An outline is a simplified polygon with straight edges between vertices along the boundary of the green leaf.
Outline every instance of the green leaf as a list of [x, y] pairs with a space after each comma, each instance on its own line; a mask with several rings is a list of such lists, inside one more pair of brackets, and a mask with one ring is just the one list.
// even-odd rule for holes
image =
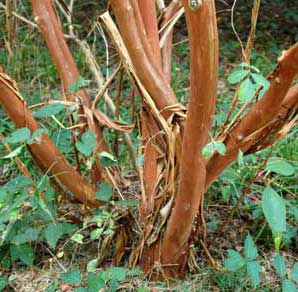
[[253, 99], [254, 96], [256, 91], [256, 86], [251, 82], [250, 78], [246, 78], [241, 84], [238, 93], [239, 100], [246, 103]]
[[89, 129], [82, 135], [82, 137], [81, 141], [77, 141], [76, 143], [76, 147], [78, 150], [80, 152], [86, 156], [90, 156], [93, 152], [94, 147], [96, 142], [96, 138], [93, 132]]
[[290, 214], [291, 214], [297, 222], [298, 220], [298, 208], [294, 206], [292, 206], [291, 208], [290, 206], [289, 213]]
[[35, 259], [34, 253], [32, 247], [28, 244], [25, 244], [21, 245], [11, 245], [10, 248], [11, 257], [14, 259], [19, 259], [25, 264], [31, 266], [33, 265], [34, 257]]
[[62, 111], [63, 111], [65, 110], [65, 106], [62, 104], [56, 103], [58, 104], [48, 104], [40, 108], [40, 109], [33, 113], [33, 116], [36, 118], [46, 118], [51, 116], [56, 115]]
[[100, 238], [100, 237], [102, 234], [104, 230], [104, 228], [98, 228], [93, 230], [92, 230], [90, 234], [91, 241], [92, 240], [94, 240]]
[[56, 292], [57, 286], [58, 288], [59, 283], [57, 279], [56, 279], [46, 288], [46, 292]]
[[296, 286], [291, 280], [285, 279], [284, 281], [283, 279], [282, 286], [282, 292], [295, 292], [297, 291]]
[[31, 134], [30, 130], [26, 127], [24, 128], [22, 128], [18, 129], [12, 133], [10, 135], [4, 139], [4, 141], [10, 144], [12, 144], [23, 143], [29, 139], [30, 139]]
[[62, 282], [70, 284], [80, 284], [82, 280], [82, 277], [79, 269], [77, 268], [75, 268], [67, 272], [60, 275], [60, 278]]
[[137, 156], [136, 159], [136, 163], [139, 167], [140, 166], [144, 164], [144, 155], [139, 155], [141, 156]]
[[106, 235], [110, 235], [114, 234], [114, 231], [112, 229], [108, 229], [106, 230], [101, 234]]
[[108, 183], [104, 182], [99, 184], [97, 192], [95, 193], [95, 197], [96, 199], [101, 201], [108, 202], [110, 201], [113, 195], [113, 189], [111, 185]]
[[266, 91], [267, 90], [268, 90], [270, 86], [270, 82], [265, 78], [264, 78], [262, 74], [260, 74], [252, 73], [251, 76], [255, 82], [258, 86], [262, 85]]
[[87, 289], [88, 288], [78, 287], [80, 288], [76, 288], [72, 291], [75, 292], [92, 292]]
[[228, 82], [232, 84], [235, 84], [239, 82], [247, 76], [251, 72], [248, 70], [239, 69], [232, 71], [232, 72], [228, 77]]
[[218, 152], [221, 155], [225, 155], [226, 151], [226, 147], [224, 143], [220, 141], [213, 141], [205, 145], [205, 146], [202, 151], [202, 154], [206, 159], [211, 157], [214, 153], [214, 152]]
[[61, 224], [57, 223], [57, 224], [52, 223], [48, 225], [44, 231], [45, 238], [50, 248], [55, 249], [58, 241], [63, 235], [63, 230]]
[[115, 206], [133, 207], [139, 206], [138, 205], [138, 201], [128, 200], [121, 200], [123, 201], [119, 201], [115, 202]]
[[25, 231], [25, 232], [18, 233], [13, 239], [12, 241], [13, 243], [18, 245], [23, 244], [27, 242], [37, 241], [39, 234], [40, 233], [38, 229], [34, 228], [27, 228]]
[[110, 274], [106, 271], [102, 271], [104, 272], [100, 272], [102, 273], [100, 274], [103, 281], [106, 283], [111, 279], [111, 274]]
[[118, 288], [119, 284], [118, 280], [114, 278], [112, 278], [109, 282], [109, 290], [108, 288], [106, 292], [116, 292]]
[[0, 203], [5, 203], [9, 197], [9, 195], [7, 191], [4, 187], [0, 187]]
[[0, 276], [0, 291], [3, 291], [5, 287], [6, 287], [8, 283], [6, 277], [2, 276], [1, 278]]
[[262, 208], [266, 219], [269, 225], [273, 232], [273, 233], [284, 232], [286, 231], [286, 211], [285, 204], [283, 200], [272, 188], [268, 187], [267, 186], [263, 193], [262, 200]]
[[256, 67], [252, 65], [248, 64], [244, 62], [243, 62], [239, 64], [239, 68], [240, 67], [248, 68], [258, 73], [260, 73], [260, 70]]
[[286, 265], [284, 259], [280, 254], [276, 254], [273, 261], [273, 265], [276, 271], [279, 275], [280, 276], [283, 278], [285, 278], [286, 274]]
[[83, 243], [84, 236], [83, 235], [79, 233], [75, 233], [71, 238], [71, 240], [72, 240], [80, 244], [84, 244]]
[[98, 263], [98, 259], [94, 259], [94, 260], [89, 261], [87, 265], [87, 272], [93, 272], [97, 267]]
[[105, 281], [102, 279], [101, 274], [88, 273], [88, 292], [90, 292], [99, 291], [99, 290], [104, 288], [105, 286]]
[[88, 86], [90, 84], [90, 80], [86, 80], [81, 76], [79, 76], [75, 83], [69, 86], [68, 91], [71, 93], [75, 93], [79, 91], [81, 89]]
[[113, 155], [107, 152], [104, 151], [100, 153], [99, 156], [101, 164], [105, 167], [109, 167], [115, 165], [115, 164], [117, 161]]
[[215, 141], [214, 144], [215, 151], [217, 151], [220, 155], [224, 156], [226, 153], [226, 147], [224, 143], [220, 141]]
[[109, 269], [109, 271], [111, 274], [112, 278], [116, 279], [118, 281], [122, 281], [126, 278], [127, 272], [126, 268], [120, 267], [113, 267]]
[[37, 144], [39, 143], [38, 138], [40, 136], [43, 134], [49, 135], [49, 131], [48, 130], [43, 128], [40, 128], [33, 132], [33, 133], [31, 137], [27, 142], [27, 143], [31, 145], [32, 144], [37, 143]]
[[247, 264], [247, 275], [249, 276], [254, 287], [255, 288], [259, 285], [261, 281], [260, 276], [260, 274], [262, 270], [260, 265], [257, 261], [253, 260], [255, 261], [249, 261]]
[[298, 283], [298, 263], [295, 263], [291, 271], [291, 279]]
[[266, 166], [266, 170], [269, 171], [270, 171], [286, 176], [290, 176], [294, 174], [295, 173], [295, 169], [291, 164], [280, 158], [275, 157], [271, 157], [268, 161]]
[[1, 159], [10, 159], [15, 157], [19, 155], [24, 147], [24, 145], [22, 145], [20, 146], [12, 151], [12, 152], [5, 156], [1, 157]]
[[127, 275], [130, 276], [139, 276], [144, 273], [143, 272], [139, 267], [135, 267], [137, 268], [133, 268], [132, 270], [128, 271]]
[[74, 232], [78, 230], [78, 227], [76, 225], [65, 222], [64, 223], [60, 223], [60, 224], [62, 228], [63, 234], [69, 234]]
[[18, 192], [29, 187], [32, 183], [32, 181], [30, 178], [23, 176], [17, 176], [17, 177], [12, 179], [8, 182], [5, 185], [5, 189], [6, 189], [11, 192]]
[[224, 265], [226, 269], [233, 272], [238, 270], [244, 266], [245, 265], [245, 261], [239, 253], [234, 250], [228, 250], [228, 258], [224, 260]]
[[245, 255], [248, 260], [252, 260], [257, 258], [258, 254], [258, 252], [254, 242], [250, 234], [248, 232], [248, 234], [245, 241], [244, 250]]

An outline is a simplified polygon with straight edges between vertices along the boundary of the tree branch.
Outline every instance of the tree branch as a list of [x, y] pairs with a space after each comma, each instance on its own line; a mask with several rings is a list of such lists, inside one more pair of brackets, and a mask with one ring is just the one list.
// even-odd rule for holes
[[[217, 153], [212, 156], [207, 163], [207, 175], [205, 189], [207, 189], [211, 184], [230, 163], [234, 161], [237, 157], [239, 150], [245, 153], [254, 145], [261, 132], [271, 124], [275, 117], [278, 117], [280, 111], [282, 111], [284, 106], [288, 105], [289, 96], [286, 95], [298, 71], [298, 44], [296, 44], [283, 53], [279, 59], [277, 68], [272, 73], [269, 77], [270, 82], [270, 87], [264, 95], [261, 100], [259, 100], [239, 123], [224, 140], [227, 150], [225, 155], [223, 156]], [[291, 95], [296, 92], [296, 86], [294, 90], [289, 91], [290, 96]], [[294, 100], [293, 96], [290, 100]], [[254, 137], [252, 135], [256, 133]]]
[[[81, 202], [90, 206], [99, 206], [100, 202], [94, 199], [94, 195], [96, 191], [96, 187], [83, 178], [67, 161], [47, 135], [43, 134], [37, 138], [37, 142], [31, 145], [27, 145], [33, 156], [34, 160], [40, 168], [43, 173], [49, 173]], [[0, 73], [0, 102], [4, 110], [10, 117], [17, 128], [28, 127], [32, 133], [41, 127], [32, 116], [26, 105], [25, 101], [21, 98], [20, 94], [14, 86], [14, 82], [8, 76], [3, 73]]]

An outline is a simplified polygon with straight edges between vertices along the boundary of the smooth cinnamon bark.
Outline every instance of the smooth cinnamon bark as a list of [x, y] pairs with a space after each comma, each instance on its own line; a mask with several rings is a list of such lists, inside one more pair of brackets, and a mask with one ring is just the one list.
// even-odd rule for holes
[[[58, 19], [51, 0], [45, 0], [41, 1], [37, 0], [32, 0], [33, 11], [35, 15], [35, 19], [42, 34], [44, 41], [45, 41], [53, 61], [56, 67], [62, 82], [65, 93], [69, 99], [74, 100], [74, 95], [69, 93], [68, 88], [76, 82], [79, 76], [79, 72], [72, 55], [64, 38], [64, 37], [61, 25]], [[90, 102], [86, 91], [83, 89], [77, 93], [82, 97], [83, 104], [86, 106], [90, 106]]]
[[142, 18], [148, 41], [150, 45], [151, 49], [153, 55], [156, 60], [156, 63], [160, 65], [161, 67], [161, 52], [159, 44], [159, 39], [157, 17], [155, 2], [155, 0], [138, 0], [139, 8]]
[[161, 250], [161, 260], [165, 273], [171, 276], [179, 275], [184, 273], [189, 251], [190, 239], [194, 221], [199, 208], [204, 191], [205, 176], [206, 172], [205, 165], [201, 152], [208, 139], [212, 116], [215, 108], [217, 80], [218, 60], [218, 41], [215, 6], [214, 1], [208, 0], [203, 0], [200, 8], [195, 11], [190, 9], [188, 6], [189, 1], [185, 0], [183, 3], [185, 10], [189, 37], [190, 49], [190, 62], [191, 66], [190, 81], [190, 91], [191, 95], [183, 140], [179, 184], [178, 192], [174, 201], [174, 206], [167, 227]]
[[[172, 60], [173, 38], [173, 29], [171, 29], [171, 30], [168, 34], [164, 44], [161, 49], [162, 61], [162, 65], [163, 71], [169, 83], [171, 82], [172, 66]], [[163, 28], [168, 22], [182, 6], [182, 4], [180, 0], [173, 0], [166, 9], [162, 18], [160, 27]], [[160, 34], [163, 35], [163, 33]]]
[[[67, 191], [71, 193], [81, 202], [90, 206], [97, 206], [101, 203], [93, 198], [97, 188], [91, 184], [78, 173], [68, 162], [48, 136], [43, 134], [37, 138], [37, 143], [28, 146], [33, 158], [43, 173], [47, 173], [53, 176]], [[41, 127], [37, 122], [32, 116], [26, 105], [12, 84], [13, 84], [7, 77], [7, 76], [0, 73], [0, 103], [5, 111], [10, 117], [17, 128], [28, 127], [32, 133]]]
[[[51, 0], [32, 0], [32, 5], [34, 13], [36, 17], [35, 19], [45, 41], [53, 61], [56, 66], [58, 72], [63, 85], [64, 90], [67, 100], [76, 101], [82, 104], [81, 114], [86, 116], [82, 119], [87, 121], [88, 125], [95, 135], [96, 135], [98, 147], [100, 151], [108, 151], [108, 148], [104, 140], [102, 133], [98, 124], [94, 122], [92, 112], [88, 110], [91, 105], [89, 97], [86, 90], [84, 89], [79, 90], [75, 95], [69, 93], [69, 87], [74, 84], [75, 84], [79, 76], [79, 71], [67, 44], [64, 37], [61, 25], [56, 14]], [[93, 169], [93, 174], [97, 181], [102, 181], [103, 179], [102, 167], [96, 159]], [[80, 100], [76, 99], [80, 96]]]
[[271, 82], [270, 87], [261, 100], [257, 102], [239, 124], [234, 128], [225, 141], [226, 149], [226, 153], [223, 157], [217, 153], [212, 156], [207, 163], [207, 175], [205, 189], [207, 189], [212, 183], [229, 164], [235, 160], [240, 149], [244, 154], [256, 143], [255, 139], [247, 139], [250, 135], [271, 123], [273, 119], [277, 116], [283, 104], [288, 98], [285, 97], [292, 83], [294, 78], [298, 72], [298, 44], [294, 44], [289, 50], [285, 51], [279, 60], [278, 66], [269, 78]]
[[163, 73], [158, 67], [148, 47], [150, 48], [149, 44], [145, 37], [145, 33], [140, 33], [139, 31], [142, 26], [142, 21], [138, 21], [138, 14], [140, 14], [137, 10], [135, 0], [131, 0], [132, 4], [129, 0], [111, 0], [112, 7], [117, 19], [121, 35], [129, 53], [136, 71], [142, 83], [148, 91], [155, 103], [157, 107], [162, 113], [165, 118], [169, 117], [175, 112], [171, 109], [166, 108], [176, 105], [178, 102], [174, 93]]

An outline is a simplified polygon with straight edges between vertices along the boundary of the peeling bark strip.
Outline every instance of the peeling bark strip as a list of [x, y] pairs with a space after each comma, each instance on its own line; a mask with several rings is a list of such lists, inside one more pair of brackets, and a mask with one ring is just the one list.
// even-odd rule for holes
[[[72, 84], [75, 84], [79, 76], [79, 72], [72, 55], [64, 38], [63, 32], [55, 11], [51, 0], [32, 0], [32, 4], [33, 10], [36, 16], [36, 21], [48, 48], [54, 63], [56, 67], [63, 85], [64, 91], [68, 100], [79, 102], [82, 102], [83, 107], [81, 111], [85, 116], [89, 127], [97, 137], [97, 143], [100, 151], [107, 151], [107, 147], [104, 140], [102, 133], [98, 124], [94, 122], [94, 117], [89, 109], [91, 105], [89, 97], [85, 89], [82, 89], [75, 94], [82, 99], [77, 101], [73, 94], [69, 94], [68, 89]], [[95, 161], [94, 173], [98, 181], [103, 180], [102, 169], [98, 160]]]
[[234, 128], [225, 141], [227, 151], [225, 156], [222, 156], [217, 153], [210, 158], [207, 164], [207, 170], [206, 189], [210, 186], [213, 181], [217, 179], [221, 172], [232, 162], [236, 159], [239, 150], [245, 153], [256, 143], [255, 139], [248, 139], [251, 135], [265, 127], [277, 116], [283, 105], [283, 101], [286, 100], [285, 97], [294, 79], [298, 72], [298, 42], [282, 54], [278, 61], [278, 66], [269, 77], [270, 83], [270, 87], [264, 95], [252, 108], [239, 124]]
[[[28, 146], [33, 158], [42, 172], [51, 174], [57, 181], [77, 198], [81, 202], [90, 206], [97, 206], [101, 203], [93, 198], [96, 191], [95, 186], [91, 184], [80, 175], [68, 162], [48, 136], [43, 133], [38, 139], [37, 143]], [[8, 76], [0, 72], [0, 103], [5, 111], [10, 117], [17, 128], [28, 127], [32, 133], [41, 127], [32, 116], [25, 103], [18, 92], [13, 86], [13, 81], [7, 77]]]
[[[157, 164], [158, 154], [154, 144], [155, 140], [151, 138], [159, 131], [159, 129], [150, 114], [145, 109], [141, 111], [141, 121], [142, 134], [144, 149], [144, 185], [146, 197], [146, 201], [142, 203], [141, 210], [145, 210], [144, 214], [141, 212], [143, 218], [147, 217], [152, 212], [154, 204], [153, 195], [157, 180]], [[161, 60], [161, 52], [159, 44], [158, 26], [156, 13], [155, 0], [138, 0], [138, 5], [137, 9], [139, 9], [143, 24], [150, 47], [150, 52], [155, 60], [157, 67], [161, 70], [162, 63]], [[142, 27], [141, 23], [139, 26]]]
[[191, 95], [183, 140], [180, 172], [179, 187], [174, 203], [174, 207], [168, 223], [161, 251], [161, 262], [165, 266], [164, 271], [170, 275], [177, 275], [184, 270], [187, 262], [192, 228], [204, 191], [205, 176], [206, 172], [205, 165], [201, 152], [208, 139], [212, 116], [215, 108], [217, 79], [218, 59], [218, 41], [215, 6], [214, 1], [208, 0], [202, 1], [200, 8], [195, 11], [189, 8], [189, 4], [188, 0], [183, 1], [185, 9], [189, 37], [190, 49], [190, 60], [191, 68], [190, 87]]

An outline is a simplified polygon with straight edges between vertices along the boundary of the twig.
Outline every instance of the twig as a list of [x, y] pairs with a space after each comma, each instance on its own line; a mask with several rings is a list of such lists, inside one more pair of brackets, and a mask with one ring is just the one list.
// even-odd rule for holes
[[[29, 20], [24, 17], [13, 11], [12, 10], [12, 15], [19, 19], [20, 20], [26, 23], [35, 28], [39, 27], [33, 22]], [[5, 10], [6, 10], [6, 6], [2, 3], [0, 3], [0, 7]]]
[[237, 1], [238, 0], [234, 0], [231, 10], [231, 26], [234, 33], [241, 47], [243, 57], [246, 62], [245, 52], [242, 42], [238, 33], [235, 27], [234, 22], [234, 11]]
[[[32, 178], [31, 174], [30, 173], [22, 161], [18, 158], [14, 158], [11, 160], [14, 160], [17, 166], [22, 174], [27, 177]], [[5, 148], [10, 154], [12, 151], [12, 150], [10, 146], [7, 142], [6, 143], [3, 136], [0, 132], [0, 140]]]
[[[244, 49], [242, 43], [234, 26], [233, 20], [234, 8], [237, 0], [235, 0], [235, 1], [232, 8], [231, 15], [231, 22], [233, 30], [242, 48], [243, 59], [248, 65], [250, 62], [250, 58], [251, 52], [253, 45], [255, 36], [256, 26], [258, 18], [260, 5], [260, 0], [256, 0], [254, 1], [254, 5], [252, 11], [251, 24], [251, 28], [245, 50]], [[237, 103], [238, 99], [238, 94], [240, 87], [240, 83], [239, 83], [236, 88], [229, 110], [224, 123], [221, 128], [221, 133], [226, 126]]]
[[95, 109], [97, 104], [101, 99], [104, 95], [109, 86], [115, 78], [117, 75], [122, 69], [122, 63], [119, 64], [119, 65], [109, 78], [107, 80], [101, 89], [100, 89], [95, 98], [92, 105], [92, 109]]

